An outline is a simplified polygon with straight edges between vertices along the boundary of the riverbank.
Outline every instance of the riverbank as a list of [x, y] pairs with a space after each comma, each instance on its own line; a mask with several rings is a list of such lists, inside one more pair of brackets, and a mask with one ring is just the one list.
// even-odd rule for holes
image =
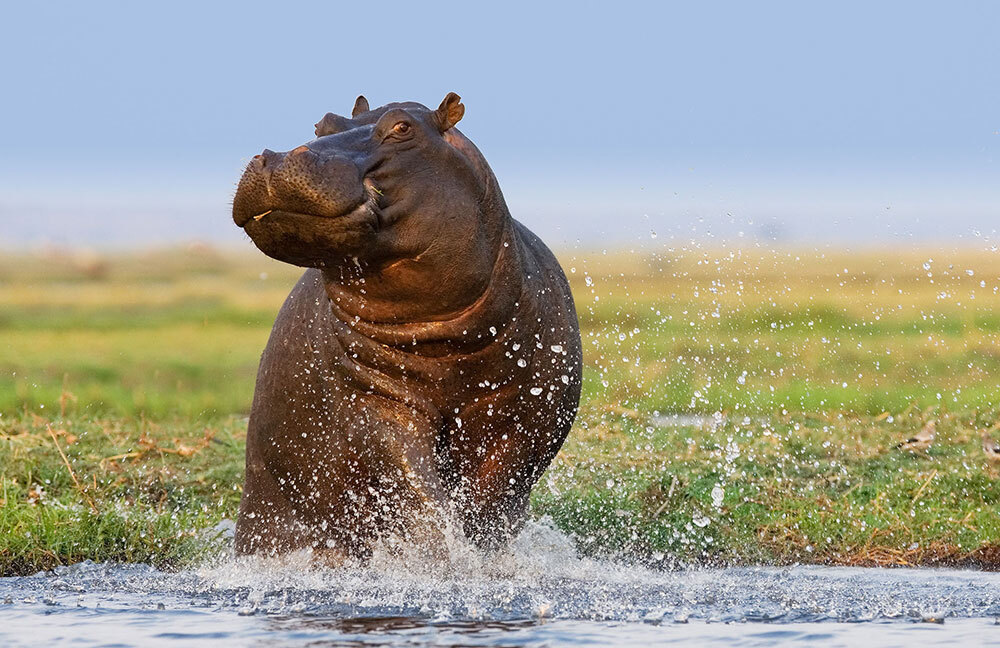
[[[587, 553], [616, 555], [659, 564], [787, 564], [1000, 566], [1000, 464], [984, 452], [981, 439], [1000, 422], [1000, 326], [998, 253], [973, 249], [897, 253], [665, 248], [641, 253], [561, 255], [576, 297], [585, 344], [585, 384], [580, 416], [563, 450], [533, 493], [532, 515], [548, 517]], [[276, 311], [299, 272], [261, 257], [194, 248], [108, 258], [62, 254], [2, 257], [0, 271], [0, 574], [23, 574], [85, 559], [147, 562], [159, 566], [178, 566], [212, 549], [212, 528], [235, 517], [242, 481], [244, 432], [256, 366]], [[935, 433], [929, 447], [908, 449], [894, 446], [932, 425]]]
[[[996, 467], [981, 455], [977, 420], [948, 414], [938, 426], [938, 442], [925, 453], [897, 449], [892, 446], [925, 416], [917, 411], [878, 421], [872, 417], [789, 417], [778, 420], [707, 420], [699, 425], [677, 425], [673, 420], [648, 421], [637, 413], [587, 406], [580, 415], [580, 424], [532, 495], [533, 515], [547, 516], [585, 552], [671, 567], [687, 564], [731, 565], [807, 563], [864, 566], [917, 565], [1000, 567], [1000, 517], [997, 513], [1000, 485]], [[161, 566], [178, 566], [213, 549], [213, 531], [222, 521], [235, 519], [242, 482], [245, 421], [237, 418], [201, 425], [121, 419], [67, 420], [32, 416], [4, 421], [1, 457], [4, 481], [0, 511], [0, 573], [25, 574], [81, 560], [143, 562]]]

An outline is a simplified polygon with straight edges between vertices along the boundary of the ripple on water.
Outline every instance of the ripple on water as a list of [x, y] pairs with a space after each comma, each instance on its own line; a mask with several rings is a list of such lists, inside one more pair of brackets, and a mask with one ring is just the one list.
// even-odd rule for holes
[[[0, 645], [38, 645], [76, 639], [79, 645], [244, 645], [262, 642], [279, 645], [334, 641], [339, 644], [466, 645], [606, 644], [633, 645], [670, 642], [727, 645], [803, 644], [876, 645], [1000, 641], [1000, 627], [992, 624], [1000, 612], [1000, 574], [956, 570], [827, 568], [821, 567], [705, 569], [662, 571], [577, 556], [569, 539], [545, 525], [531, 524], [506, 553], [488, 558], [457, 544], [445, 568], [408, 556], [377, 555], [370, 567], [315, 568], [306, 552], [275, 560], [231, 558], [190, 571], [167, 573], [148, 566], [83, 563], [28, 577], [0, 579]], [[918, 622], [945, 617], [944, 625]]]

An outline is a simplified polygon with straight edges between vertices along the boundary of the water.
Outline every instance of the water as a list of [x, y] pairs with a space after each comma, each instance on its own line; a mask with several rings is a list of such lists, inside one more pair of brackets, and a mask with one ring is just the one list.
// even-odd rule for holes
[[311, 646], [354, 645], [434, 646], [683, 645], [757, 646], [781, 644], [862, 646], [983, 644], [1000, 642], [1000, 574], [953, 570], [903, 569], [890, 570], [814, 567], [703, 569], [665, 572], [578, 557], [565, 537], [542, 525], [532, 525], [507, 554], [487, 560], [472, 551], [456, 553], [449, 568], [434, 567], [404, 558], [377, 557], [374, 567], [333, 570], [314, 568], [304, 553], [279, 561], [231, 558], [194, 570], [170, 574], [145, 565], [80, 564], [29, 577], [0, 579], [0, 645], [147, 646]]

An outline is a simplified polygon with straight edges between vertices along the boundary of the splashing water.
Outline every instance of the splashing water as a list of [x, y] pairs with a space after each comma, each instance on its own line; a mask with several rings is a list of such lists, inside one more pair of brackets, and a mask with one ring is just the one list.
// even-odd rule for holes
[[[639, 646], [658, 640], [723, 645], [756, 645], [790, 641], [851, 645], [1000, 640], [1000, 626], [991, 625], [1000, 613], [1000, 574], [949, 570], [883, 570], [811, 567], [707, 569], [667, 572], [580, 557], [569, 538], [545, 524], [530, 523], [507, 552], [488, 557], [468, 547], [452, 546], [451, 561], [444, 567], [416, 563], [406, 557], [377, 554], [371, 564], [333, 570], [317, 567], [305, 552], [278, 559], [231, 558], [190, 571], [168, 573], [148, 566], [83, 563], [28, 577], [0, 579], [0, 642], [4, 645], [50, 645], [73, 638], [77, 645], [242, 645], [265, 640], [279, 645], [334, 642], [351, 645], [514, 645], [600, 643]], [[869, 622], [862, 628], [839, 621]], [[944, 619], [945, 625], [920, 623]]]

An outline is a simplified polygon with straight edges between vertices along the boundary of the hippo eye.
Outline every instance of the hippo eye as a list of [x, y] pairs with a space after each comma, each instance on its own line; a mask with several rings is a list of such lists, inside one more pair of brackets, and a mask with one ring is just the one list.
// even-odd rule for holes
[[407, 134], [410, 130], [410, 125], [406, 122], [401, 122], [396, 123], [393, 127], [393, 132], [398, 135], [403, 135]]

